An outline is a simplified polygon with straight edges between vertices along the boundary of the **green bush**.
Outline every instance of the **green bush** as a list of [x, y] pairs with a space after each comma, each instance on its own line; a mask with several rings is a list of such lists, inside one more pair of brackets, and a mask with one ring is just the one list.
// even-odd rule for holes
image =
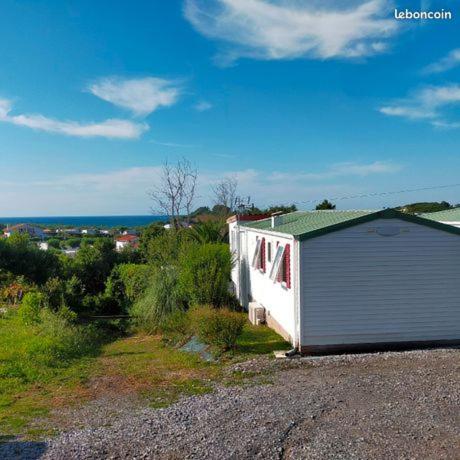
[[25, 325], [29, 325], [36, 324], [40, 322], [40, 314], [45, 305], [45, 296], [41, 293], [34, 291], [32, 291], [25, 294], [22, 301], [18, 311], [20, 319]]
[[197, 305], [204, 304], [219, 307], [226, 304], [229, 297], [229, 292], [228, 288], [229, 284], [232, 264], [231, 259], [231, 255], [227, 244], [219, 243], [209, 243], [204, 245], [192, 244], [185, 248], [180, 257], [180, 270], [179, 285], [184, 295], [192, 305]]
[[161, 323], [160, 328], [163, 335], [162, 338], [163, 342], [169, 345], [178, 345], [182, 344], [193, 334], [190, 325], [190, 319], [187, 312], [182, 309], [178, 309], [166, 317]]
[[154, 333], [159, 331], [167, 317], [179, 310], [183, 310], [183, 302], [178, 289], [178, 279], [177, 270], [172, 267], [164, 267], [154, 271], [149, 285], [143, 296], [136, 301], [130, 311], [133, 321], [135, 327], [148, 333]]
[[195, 307], [189, 311], [189, 316], [191, 321], [192, 329], [201, 341], [214, 347], [221, 351], [226, 351], [235, 348], [238, 337], [242, 334], [243, 328], [246, 320], [242, 314], [225, 309], [216, 309], [208, 306], [206, 307]]
[[151, 266], [143, 264], [122, 264], [118, 266], [120, 277], [123, 284], [124, 293], [128, 302], [135, 302], [144, 293], [148, 286], [153, 273], [153, 270]]

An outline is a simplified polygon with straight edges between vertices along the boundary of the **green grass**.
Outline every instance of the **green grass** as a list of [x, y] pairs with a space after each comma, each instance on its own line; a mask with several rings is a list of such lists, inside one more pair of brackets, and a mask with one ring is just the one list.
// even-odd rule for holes
[[19, 317], [14, 313], [0, 319], [0, 433], [5, 434], [14, 434], [23, 430], [31, 419], [47, 415], [51, 407], [59, 405], [62, 400], [69, 400], [72, 390], [83, 382], [91, 361], [91, 356], [95, 356], [100, 345], [97, 334], [91, 329], [84, 329], [78, 326], [69, 325], [54, 316], [44, 315], [41, 324], [27, 325], [23, 324]]
[[247, 322], [242, 333], [237, 342], [237, 347], [238, 353], [252, 355], [271, 354], [273, 351], [289, 349], [293, 347], [274, 331], [266, 326], [254, 326]]
[[[213, 383], [219, 381], [231, 385], [246, 384], [253, 376], [249, 373], [229, 377], [225, 370], [228, 364], [289, 347], [275, 332], [264, 326], [255, 327], [247, 323], [238, 341], [237, 349], [217, 362], [205, 362], [196, 355], [165, 345], [160, 336], [139, 335], [115, 339], [106, 345], [96, 344], [91, 352], [57, 361], [54, 355], [48, 356], [40, 343], [43, 338], [33, 326], [24, 327], [15, 317], [0, 318], [0, 433], [4, 436], [21, 434], [27, 438], [36, 438], [52, 432], [53, 422], [53, 409], [81, 404], [86, 401], [111, 393], [123, 398], [135, 395], [146, 399], [150, 407], [165, 407], [184, 395], [197, 395], [212, 391]], [[50, 422], [45, 424], [30, 424], [37, 417], [49, 418]]]

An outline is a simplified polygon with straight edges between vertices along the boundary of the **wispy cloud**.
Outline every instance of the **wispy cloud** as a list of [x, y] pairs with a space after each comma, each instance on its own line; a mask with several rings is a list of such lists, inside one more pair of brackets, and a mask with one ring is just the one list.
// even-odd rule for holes
[[129, 120], [115, 119], [108, 119], [101, 122], [88, 123], [84, 123], [73, 121], [62, 121], [47, 117], [40, 114], [27, 114], [11, 115], [12, 107], [11, 101], [4, 99], [0, 99], [0, 121], [47, 132], [79, 137], [97, 137], [125, 139], [133, 139], [137, 138], [149, 128], [145, 123], [135, 123]]
[[460, 48], [452, 50], [445, 56], [439, 60], [429, 65], [423, 69], [423, 73], [427, 74], [431, 74], [440, 73], [444, 72], [460, 65]]
[[203, 112], [211, 109], [213, 106], [210, 102], [206, 101], [200, 101], [193, 107], [199, 112]]
[[197, 145], [191, 144], [187, 144], [172, 142], [164, 142], [153, 140], [148, 141], [153, 144], [167, 147], [178, 148], [183, 148], [181, 147], [188, 148], [197, 147]]
[[296, 0], [271, 1], [265, 0], [218, 0], [211, 2], [200, 0], [185, 0], [184, 7], [185, 16], [195, 29], [205, 36], [225, 42], [226, 46], [220, 56], [220, 62], [229, 64], [242, 57], [270, 60], [302, 58], [353, 58], [381, 53], [387, 49], [387, 39], [399, 32], [399, 23], [387, 17], [391, 7], [387, 0], [374, 0], [354, 2], [351, 6], [339, 8], [334, 1], [313, 2], [303, 3]]
[[350, 177], [355, 176], [364, 177], [376, 174], [389, 174], [398, 172], [402, 169], [402, 165], [386, 161], [377, 161], [370, 163], [355, 163], [349, 162], [333, 164], [330, 167], [323, 171], [315, 172], [296, 172], [292, 173], [278, 172], [273, 172], [266, 177], [267, 181], [274, 181], [285, 180], [302, 182], [300, 181], [319, 181], [343, 177]]
[[[61, 174], [35, 181], [30, 180], [26, 189], [22, 177], [14, 178], [0, 176], [0, 185], [3, 189], [2, 215], [18, 215], [19, 211], [23, 215], [54, 215], [123, 214], [148, 213], [150, 204], [146, 191], [161, 183], [162, 165], [139, 166], [115, 170], [108, 170], [92, 173]], [[357, 177], [390, 174], [400, 170], [402, 166], [386, 161], [379, 161], [372, 163], [346, 163], [334, 164], [321, 171], [286, 171], [270, 172], [252, 169], [242, 169], [223, 172], [210, 169], [201, 171], [198, 182], [196, 206], [212, 203], [211, 187], [223, 177], [232, 177], [237, 179], [239, 192], [242, 196], [249, 196], [258, 205], [262, 206], [275, 203], [299, 201], [313, 199], [320, 197], [362, 193], [362, 185], [358, 186], [356, 180], [346, 180]]]
[[137, 116], [145, 116], [151, 113], [160, 107], [166, 107], [171, 106], [177, 102], [181, 93], [181, 88], [177, 81], [168, 80], [160, 78], [150, 77], [135, 79], [126, 79], [118, 77], [111, 77], [107, 78], [103, 78], [89, 85], [88, 89], [91, 93], [100, 98], [115, 105], [129, 110]]
[[380, 107], [378, 110], [382, 113], [389, 116], [396, 116], [412, 120], [424, 120], [437, 127], [454, 128], [460, 125], [456, 122], [450, 122], [445, 120], [445, 109], [449, 106], [460, 103], [460, 85], [456, 84], [450, 84], [442, 86], [428, 86], [413, 92], [409, 97], [395, 101], [394, 103], [389, 105]]

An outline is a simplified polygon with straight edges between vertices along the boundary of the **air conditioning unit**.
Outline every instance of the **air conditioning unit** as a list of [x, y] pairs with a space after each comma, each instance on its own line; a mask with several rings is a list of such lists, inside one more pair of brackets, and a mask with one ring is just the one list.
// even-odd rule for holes
[[248, 306], [249, 314], [249, 320], [252, 324], [257, 325], [259, 325], [265, 323], [265, 308], [258, 303], [256, 302], [250, 302]]

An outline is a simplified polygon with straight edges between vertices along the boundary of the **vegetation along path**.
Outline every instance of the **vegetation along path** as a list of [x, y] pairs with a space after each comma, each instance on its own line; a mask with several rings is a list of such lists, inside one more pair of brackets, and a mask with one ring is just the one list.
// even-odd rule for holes
[[[0, 457], [64, 459], [115, 458], [233, 458], [238, 459], [251, 458], [394, 459], [398, 458], [455, 459], [460, 449], [460, 351], [456, 349], [434, 350], [308, 358], [286, 361], [275, 361], [265, 356], [253, 357], [243, 362], [227, 364], [213, 390], [207, 393], [202, 385], [189, 389], [189, 393], [206, 393], [186, 396], [168, 407], [150, 407], [125, 397], [118, 383], [108, 378], [107, 385], [115, 385], [116, 395], [105, 392], [105, 397], [91, 402], [81, 408], [62, 413], [62, 431], [58, 436], [42, 443], [5, 442], [0, 448]], [[184, 369], [178, 365], [178, 381], [184, 377]], [[121, 385], [129, 390], [129, 378]]]

